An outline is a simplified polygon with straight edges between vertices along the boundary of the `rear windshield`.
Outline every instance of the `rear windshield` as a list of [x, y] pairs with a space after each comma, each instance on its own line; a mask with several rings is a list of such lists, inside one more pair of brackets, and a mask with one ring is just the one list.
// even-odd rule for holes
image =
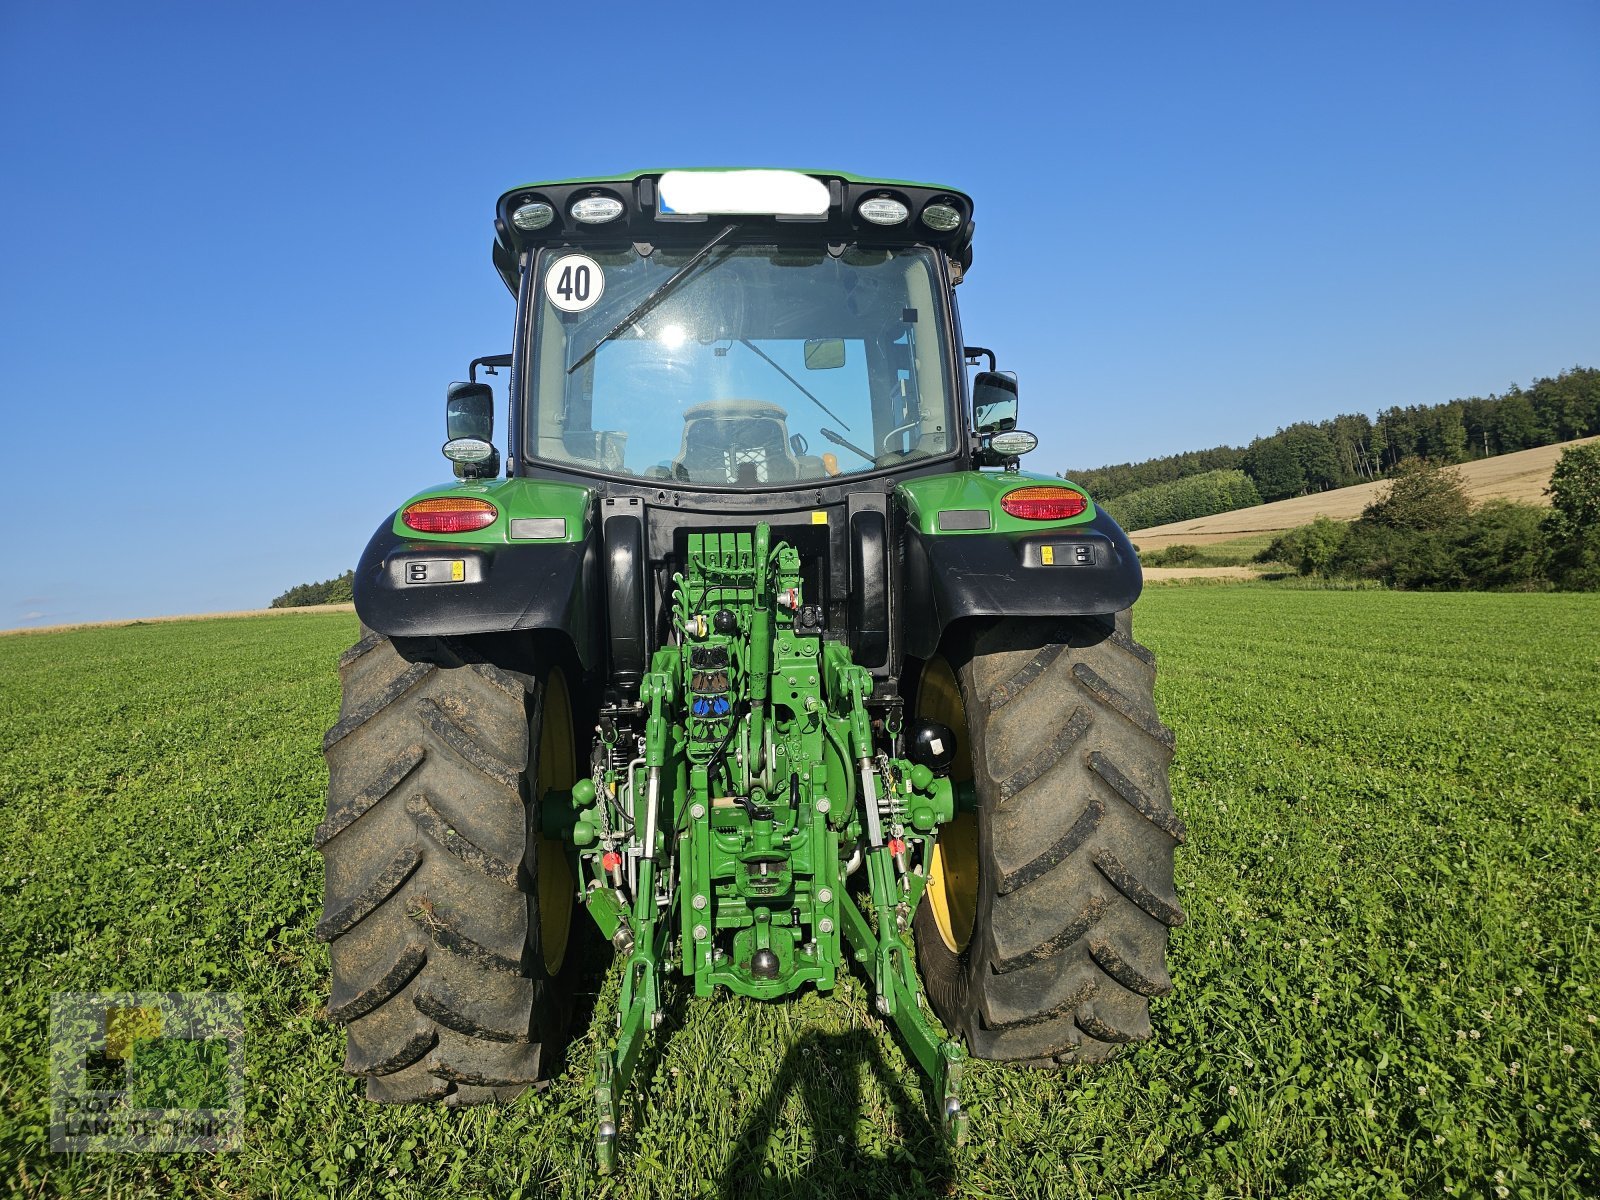
[[[871, 471], [955, 450], [949, 364], [933, 253], [923, 248], [847, 250], [840, 256], [768, 245], [721, 245], [663, 290], [697, 250], [657, 248], [648, 258], [634, 251], [557, 248], [542, 251], [535, 267], [536, 308], [527, 381], [527, 457], [599, 473], [719, 487], [774, 487]], [[651, 307], [606, 339], [647, 299]]]

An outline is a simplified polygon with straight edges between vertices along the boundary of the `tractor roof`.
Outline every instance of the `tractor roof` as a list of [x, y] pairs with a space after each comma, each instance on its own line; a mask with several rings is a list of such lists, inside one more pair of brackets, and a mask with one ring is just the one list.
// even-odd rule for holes
[[[657, 179], [668, 173], [723, 174], [744, 173], [758, 168], [728, 167], [699, 167], [695, 168], [659, 168], [595, 177], [525, 183], [509, 189], [502, 197], [502, 201], [525, 191], [585, 185], [628, 184], [647, 177]], [[802, 174], [825, 180], [832, 178], [860, 185], [887, 188], [909, 188], [965, 195], [960, 190], [936, 183], [862, 176], [846, 172], [813, 170], [797, 170], [789, 173]]]
[[842, 172], [741, 168], [653, 169], [594, 178], [530, 183], [509, 189], [496, 205], [494, 262], [506, 285], [515, 293], [521, 252], [543, 245], [626, 241], [653, 244], [669, 241], [703, 242], [710, 232], [707, 222], [735, 220], [780, 240], [890, 245], [925, 244], [940, 248], [965, 271], [972, 259], [973, 202], [965, 192], [944, 185], [863, 177]]

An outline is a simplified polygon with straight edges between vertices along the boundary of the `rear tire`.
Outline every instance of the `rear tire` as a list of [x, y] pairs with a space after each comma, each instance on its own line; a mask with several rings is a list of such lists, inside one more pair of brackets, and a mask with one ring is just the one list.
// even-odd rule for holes
[[558, 667], [538, 661], [525, 673], [490, 664], [467, 640], [391, 639], [368, 633], [341, 658], [342, 713], [323, 743], [330, 774], [327, 817], [314, 836], [326, 871], [324, 915], [315, 932], [329, 944], [333, 978], [327, 1016], [348, 1029], [346, 1072], [366, 1078], [368, 1099], [381, 1102], [467, 1104], [512, 1099], [554, 1065], [570, 1015], [578, 954], [566, 945], [572, 914], [570, 875], [564, 856], [540, 836], [539, 799], [545, 786], [569, 786], [575, 757], [566, 683]]
[[1174, 740], [1153, 710], [1154, 656], [1133, 640], [1126, 611], [1115, 618], [1001, 619], [977, 627], [949, 654], [961, 711], [953, 711], [938, 658], [926, 667], [915, 710], [968, 733], [954, 772], [969, 771], [979, 797], [976, 819], [944, 826], [940, 836], [941, 861], [957, 864], [953, 873], [936, 866], [914, 922], [918, 957], [930, 1002], [947, 1027], [962, 1034], [977, 1057], [1041, 1064], [1104, 1062], [1126, 1045], [1152, 1037], [1148, 1001], [1171, 990], [1164, 957], [1169, 930], [1185, 921], [1173, 885], [1173, 853], [1186, 835], [1172, 805], [1167, 775]]

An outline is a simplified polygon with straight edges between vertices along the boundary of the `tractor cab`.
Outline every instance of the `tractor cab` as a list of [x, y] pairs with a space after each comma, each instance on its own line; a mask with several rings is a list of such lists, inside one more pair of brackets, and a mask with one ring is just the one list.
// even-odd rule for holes
[[950, 288], [970, 260], [971, 200], [947, 189], [877, 184], [783, 171], [672, 171], [609, 181], [515, 189], [502, 198], [496, 263], [519, 297], [519, 346], [512, 408], [517, 441], [511, 471], [696, 490], [777, 490], [849, 480], [952, 459], [968, 450], [961, 439], [964, 375]]

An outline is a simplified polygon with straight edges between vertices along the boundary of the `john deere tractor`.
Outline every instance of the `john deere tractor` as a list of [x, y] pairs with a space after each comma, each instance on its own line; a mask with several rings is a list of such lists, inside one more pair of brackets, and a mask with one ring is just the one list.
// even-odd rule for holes
[[[517, 302], [511, 353], [480, 358], [446, 396], [446, 444], [456, 481], [417, 493], [381, 524], [358, 563], [354, 593], [365, 636], [342, 657], [342, 714], [324, 742], [332, 780], [318, 842], [327, 864], [322, 936], [332, 944], [331, 1018], [348, 1028], [347, 1066], [377, 1102], [467, 1104], [512, 1098], [553, 1070], [568, 1026], [586, 942], [621, 961], [620, 1003], [593, 1071], [599, 1163], [615, 1162], [619, 1107], [672, 987], [780, 1000], [804, 987], [832, 990], [852, 966], [931, 1083], [944, 1129], [958, 1141], [966, 1128], [961, 1071], [967, 1055], [1039, 1066], [1099, 1062], [1151, 1033], [1148, 1003], [1171, 987], [1164, 963], [1168, 931], [1184, 919], [1173, 889], [1173, 849], [1184, 837], [1166, 779], [1173, 738], [1153, 709], [1154, 658], [1129, 633], [1142, 573], [1125, 533], [1078, 486], [1018, 469], [1037, 439], [1017, 428], [1017, 384], [988, 350], [964, 345], [954, 293], [972, 264], [973, 201], [950, 187], [781, 170], [669, 171], [515, 187], [498, 200], [492, 261]], [[507, 378], [504, 453], [493, 442], [494, 390], [480, 372]]]

